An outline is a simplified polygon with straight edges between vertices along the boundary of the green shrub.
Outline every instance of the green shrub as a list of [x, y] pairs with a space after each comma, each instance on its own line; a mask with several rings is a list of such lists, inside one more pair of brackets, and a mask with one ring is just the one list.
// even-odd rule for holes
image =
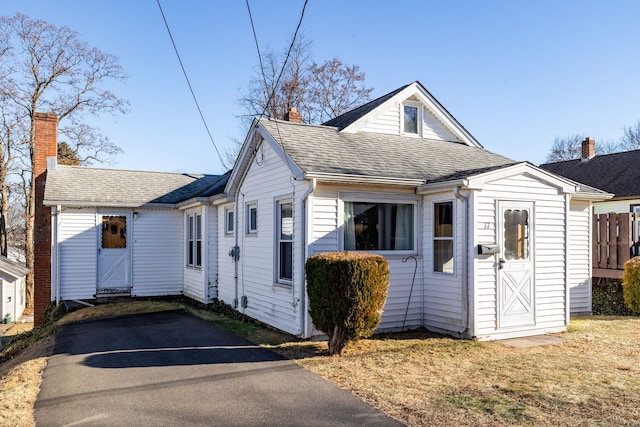
[[389, 268], [386, 259], [380, 255], [358, 252], [329, 252], [312, 256], [306, 261], [307, 289], [309, 299], [310, 315], [316, 328], [326, 333], [329, 339], [328, 345], [330, 355], [340, 354], [349, 341], [371, 336], [380, 322], [383, 308], [386, 301], [389, 283]]
[[640, 257], [635, 257], [626, 262], [624, 266], [624, 272], [622, 281], [624, 298], [625, 305], [636, 313], [640, 313]]
[[617, 280], [609, 280], [603, 284], [594, 284], [592, 288], [592, 310], [594, 315], [630, 316], [637, 315], [625, 305], [622, 285]]

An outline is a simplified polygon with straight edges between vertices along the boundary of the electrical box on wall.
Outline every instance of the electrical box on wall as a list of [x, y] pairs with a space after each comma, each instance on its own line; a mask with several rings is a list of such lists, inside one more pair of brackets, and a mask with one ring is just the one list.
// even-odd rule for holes
[[500, 253], [500, 249], [499, 245], [495, 244], [479, 244], [478, 247], [478, 254], [481, 255], [491, 255]]

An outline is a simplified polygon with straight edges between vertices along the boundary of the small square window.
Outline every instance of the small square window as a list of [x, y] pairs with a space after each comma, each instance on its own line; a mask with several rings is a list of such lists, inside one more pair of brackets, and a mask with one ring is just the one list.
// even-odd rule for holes
[[258, 228], [257, 217], [257, 203], [247, 204], [247, 215], [246, 219], [247, 227], [247, 234], [253, 234], [257, 233]]

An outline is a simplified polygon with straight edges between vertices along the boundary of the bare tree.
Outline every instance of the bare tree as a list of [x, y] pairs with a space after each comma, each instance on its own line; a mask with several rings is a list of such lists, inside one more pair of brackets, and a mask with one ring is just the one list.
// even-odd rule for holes
[[364, 87], [365, 73], [360, 72], [358, 65], [351, 66], [343, 64], [337, 57], [320, 64], [312, 63], [308, 70], [309, 77], [308, 102], [307, 106], [310, 110], [311, 121], [321, 123], [338, 116], [350, 110], [367, 102], [373, 89]]
[[[311, 59], [311, 43], [299, 37], [287, 59], [286, 54], [278, 55], [271, 51], [261, 57], [261, 66], [249, 84], [247, 91], [240, 97], [240, 103], [246, 111], [249, 119], [262, 115], [272, 118], [282, 119], [291, 107], [296, 107], [300, 112], [305, 123], [320, 123], [343, 113], [368, 101], [372, 90], [364, 85], [365, 74], [359, 70], [359, 66], [350, 66], [335, 58], [319, 64]], [[278, 83], [281, 68], [284, 71]]]
[[33, 184], [33, 172], [35, 131], [33, 118], [36, 111], [51, 112], [57, 114], [61, 122], [68, 121], [76, 126], [85, 116], [106, 113], [126, 112], [127, 103], [101, 85], [108, 80], [123, 81], [126, 76], [116, 57], [105, 53], [81, 40], [78, 33], [67, 27], [57, 27], [41, 20], [33, 19], [21, 14], [0, 18], [0, 33], [8, 35], [13, 57], [13, 66], [3, 83], [12, 105], [26, 114], [28, 121], [28, 135], [25, 142], [28, 154], [26, 175], [24, 173], [25, 209], [25, 260], [30, 272], [27, 278], [27, 305], [33, 307], [33, 282], [35, 191]]
[[623, 135], [620, 141], [620, 149], [625, 151], [632, 150], [640, 149], [640, 119], [634, 125], [628, 126], [623, 126]]
[[[569, 160], [580, 159], [582, 154], [582, 142], [585, 138], [584, 134], [575, 134], [567, 137], [556, 137], [552, 144], [551, 151], [547, 154], [546, 162], [557, 162]], [[607, 154], [621, 151], [621, 143], [614, 141], [598, 141], [595, 145], [596, 154]]]

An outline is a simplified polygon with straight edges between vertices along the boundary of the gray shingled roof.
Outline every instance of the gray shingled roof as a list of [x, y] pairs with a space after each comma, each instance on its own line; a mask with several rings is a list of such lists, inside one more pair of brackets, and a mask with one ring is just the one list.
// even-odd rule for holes
[[481, 170], [515, 164], [513, 160], [493, 153], [484, 149], [472, 147], [459, 143], [403, 136], [361, 132], [357, 133], [342, 133], [333, 127], [308, 125], [267, 119], [261, 119], [260, 124], [282, 145], [289, 156], [306, 173], [317, 173], [348, 174], [362, 176], [423, 180], [427, 182], [438, 181], [445, 177], [477, 174]]
[[560, 162], [543, 164], [541, 168], [570, 179], [605, 191], [614, 194], [616, 198], [640, 196], [640, 150], [601, 155], [597, 155], [585, 163], [579, 159]]
[[56, 169], [48, 171], [45, 193], [45, 203], [52, 204], [63, 203], [85, 203], [92, 206], [101, 205], [141, 206], [148, 204], [167, 204], [172, 205], [196, 197], [209, 197], [222, 192], [229, 174], [219, 175], [210, 175], [107, 169], [58, 165]]
[[6, 257], [0, 255], [0, 269], [14, 277], [19, 278], [24, 276], [30, 271], [25, 266], [20, 263], [10, 260]]

